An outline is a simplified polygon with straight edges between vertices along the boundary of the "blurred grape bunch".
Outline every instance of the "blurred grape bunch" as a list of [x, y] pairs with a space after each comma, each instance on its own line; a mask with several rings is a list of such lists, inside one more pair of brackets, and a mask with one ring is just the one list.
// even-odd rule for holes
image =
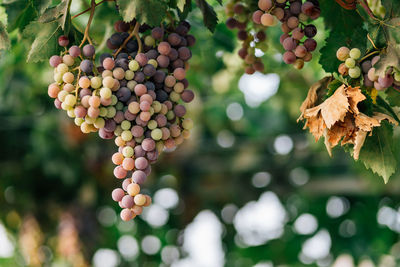
[[19, 234], [19, 244], [23, 258], [27, 266], [42, 266], [46, 261], [46, 256], [42, 248], [45, 240], [44, 236], [36, 219], [33, 215], [26, 215], [23, 219]]

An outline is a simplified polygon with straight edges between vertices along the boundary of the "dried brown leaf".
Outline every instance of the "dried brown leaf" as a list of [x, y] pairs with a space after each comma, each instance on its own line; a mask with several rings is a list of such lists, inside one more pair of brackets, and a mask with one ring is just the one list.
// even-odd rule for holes
[[319, 105], [321, 110], [321, 114], [327, 127], [327, 128], [331, 128], [337, 121], [344, 121], [345, 116], [348, 111], [349, 104], [347, 96], [345, 90], [345, 85], [340, 86], [332, 96], [327, 99], [320, 105]]
[[314, 136], [316, 141], [320, 140], [319, 139], [323, 134], [324, 130], [326, 127], [326, 126], [321, 116], [318, 116], [314, 117], [308, 118], [304, 127], [305, 128], [309, 128], [310, 133]]
[[357, 114], [359, 113], [358, 106], [357, 108], [358, 103], [366, 99], [366, 96], [361, 92], [360, 87], [347, 87], [346, 92], [350, 106], [351, 111], [353, 111], [353, 113]]
[[312, 85], [309, 90], [306, 98], [303, 102], [300, 108], [301, 114], [297, 121], [298, 122], [303, 119], [304, 119], [304, 114], [306, 110], [315, 106], [317, 102], [319, 97], [318, 94], [321, 89], [326, 89], [329, 83], [331, 82], [332, 78], [331, 76], [327, 76]]
[[360, 151], [365, 141], [366, 137], [368, 133], [369, 132], [362, 131], [364, 130], [360, 130], [356, 132], [354, 143], [354, 147], [353, 158], [356, 160], [358, 160], [360, 153]]

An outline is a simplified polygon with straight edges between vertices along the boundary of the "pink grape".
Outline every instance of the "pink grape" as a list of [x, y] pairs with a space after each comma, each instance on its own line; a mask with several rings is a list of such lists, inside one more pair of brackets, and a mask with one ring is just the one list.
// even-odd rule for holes
[[124, 196], [125, 196], [125, 192], [121, 188], [117, 188], [112, 191], [112, 199], [117, 202], [121, 201]]

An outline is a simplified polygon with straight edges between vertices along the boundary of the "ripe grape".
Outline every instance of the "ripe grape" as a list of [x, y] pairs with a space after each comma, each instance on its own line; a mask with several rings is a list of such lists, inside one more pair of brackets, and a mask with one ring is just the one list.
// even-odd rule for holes
[[73, 57], [75, 58], [81, 55], [81, 49], [77, 46], [71, 46], [69, 49], [69, 54]]
[[67, 36], [60, 36], [58, 39], [58, 44], [63, 47], [67, 47], [69, 43], [69, 40]]
[[82, 52], [84, 56], [89, 58], [94, 56], [95, 52], [95, 47], [92, 45], [88, 44], [83, 47]]
[[88, 73], [88, 74], [93, 72], [93, 68], [94, 66], [92, 62], [92, 61], [86, 59], [81, 62], [80, 67], [82, 71], [82, 72], [87, 73]]

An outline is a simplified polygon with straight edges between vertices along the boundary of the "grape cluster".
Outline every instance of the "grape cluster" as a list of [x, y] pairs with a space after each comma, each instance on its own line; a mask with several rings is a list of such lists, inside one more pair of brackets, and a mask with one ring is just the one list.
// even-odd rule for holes
[[230, 29], [238, 29], [237, 38], [242, 42], [242, 46], [238, 53], [239, 56], [244, 60], [245, 70], [246, 74], [252, 74], [256, 71], [264, 72], [264, 65], [259, 57], [256, 57], [255, 50], [257, 48], [265, 52], [268, 48], [266, 40], [265, 26], [254, 23], [252, 19], [252, 8], [239, 0], [231, 0], [226, 6], [226, 13], [229, 17], [226, 22], [227, 27]]
[[[227, 14], [230, 16], [227, 21], [227, 25], [229, 29], [238, 28], [238, 39], [243, 41], [242, 49], [239, 50], [239, 54], [245, 61], [247, 65], [246, 69], [246, 73], [253, 73], [256, 71], [261, 71], [265, 68], [260, 59], [255, 57], [254, 52], [255, 48], [260, 48], [264, 53], [267, 49], [265, 30], [269, 27], [275, 26], [280, 20], [283, 33], [280, 37], [280, 42], [286, 52], [283, 55], [283, 61], [287, 64], [292, 64], [295, 68], [299, 69], [303, 68], [304, 64], [312, 59], [312, 52], [317, 48], [317, 42], [313, 39], [317, 33], [317, 28], [312, 24], [307, 24], [308, 21], [317, 19], [320, 15], [319, 0], [309, 0], [304, 2], [301, 0], [258, 0], [258, 8], [252, 8], [236, 0], [227, 5]], [[248, 31], [249, 17], [253, 24]], [[254, 28], [257, 34], [250, 34], [253, 30]]]
[[[189, 67], [188, 62], [192, 55], [189, 47], [195, 45], [195, 38], [188, 34], [191, 25], [184, 20], [178, 24], [152, 28], [142, 24], [136, 34], [133, 26], [136, 22], [130, 24], [120, 21], [115, 24], [116, 33], [107, 40], [108, 47], [114, 50], [113, 54], [105, 53], [99, 56], [100, 66], [96, 66], [95, 46], [88, 44], [82, 47], [72, 46], [60, 56], [56, 55], [50, 58], [50, 64], [54, 69], [54, 83], [49, 86], [48, 93], [54, 100], [56, 107], [67, 111], [68, 116], [72, 118], [84, 133], [97, 132], [102, 139], [114, 139], [119, 151], [112, 156], [112, 161], [115, 165], [114, 176], [122, 181], [122, 188], [115, 189], [112, 193], [113, 200], [118, 202], [121, 207], [121, 217], [125, 222], [142, 213], [142, 207], [150, 205], [151, 197], [140, 193], [140, 185], [144, 183], [159, 155], [165, 149], [173, 149], [191, 135], [189, 131], [193, 126], [192, 120], [185, 117], [186, 111], [184, 104], [193, 101], [194, 93], [188, 89], [189, 83], [186, 78], [186, 71]], [[61, 46], [68, 47], [68, 39], [63, 36], [58, 39]]]
[[281, 22], [281, 28], [283, 33], [280, 37], [280, 42], [285, 50], [286, 51], [283, 55], [283, 61], [287, 64], [293, 64], [294, 67], [298, 69], [303, 69], [304, 63], [312, 60], [312, 52], [316, 49], [317, 43], [313, 38], [317, 33], [317, 28], [312, 24], [305, 24], [310, 20], [316, 20], [320, 15], [319, 0], [311, 0], [303, 2], [302, 0], [259, 0], [258, 3], [259, 10], [255, 11], [253, 15], [254, 22], [266, 26], [271, 26], [275, 25], [275, 18]]
[[339, 65], [338, 72], [343, 76], [348, 76], [354, 79], [360, 79], [365, 87], [374, 88], [379, 91], [382, 91], [392, 86], [398, 88], [400, 85], [400, 72], [394, 66], [387, 69], [383, 76], [377, 75], [376, 70], [374, 66], [380, 59], [379, 55], [372, 57], [372, 59], [360, 59], [361, 55], [361, 51], [357, 48], [350, 49], [346, 47], [342, 47], [337, 50], [336, 55], [339, 60], [344, 62]]

